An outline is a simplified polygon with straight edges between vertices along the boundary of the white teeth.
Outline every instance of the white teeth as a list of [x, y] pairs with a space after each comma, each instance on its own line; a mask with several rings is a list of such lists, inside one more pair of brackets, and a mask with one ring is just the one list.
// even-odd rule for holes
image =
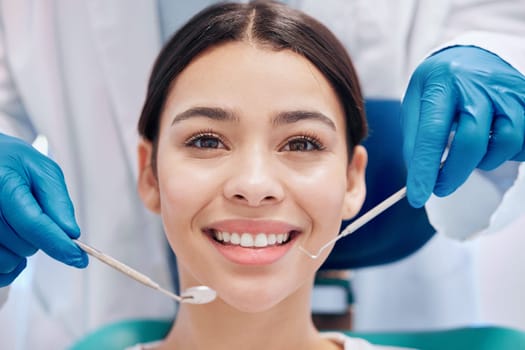
[[269, 242], [269, 238], [268, 240], [267, 237], [264, 233], [260, 233], [256, 235], [254, 244], [256, 248], [257, 247], [264, 247], [268, 246]]
[[231, 244], [235, 245], [239, 245], [241, 241], [239, 234], [235, 233], [231, 233], [230, 240]]
[[240, 240], [240, 245], [243, 247], [253, 247], [254, 245], [254, 240], [250, 233], [243, 233]]
[[282, 233], [278, 234], [272, 233], [271, 234], [259, 233], [255, 235], [250, 233], [243, 233], [241, 234], [233, 232], [233, 233], [218, 231], [214, 231], [214, 238], [218, 241], [225, 243], [228, 243], [232, 245], [239, 245], [243, 247], [251, 247], [262, 248], [273, 245], [286, 243], [289, 239], [290, 235], [289, 233]]

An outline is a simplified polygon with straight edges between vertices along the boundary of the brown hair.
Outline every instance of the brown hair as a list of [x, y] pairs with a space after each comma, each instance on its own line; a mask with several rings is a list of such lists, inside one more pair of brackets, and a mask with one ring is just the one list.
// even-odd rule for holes
[[337, 94], [345, 113], [348, 156], [351, 160], [353, 147], [361, 142], [368, 132], [364, 113], [363, 100], [357, 76], [352, 63], [344, 47], [334, 35], [321, 23], [309, 16], [276, 1], [265, 1], [257, 0], [247, 3], [221, 3], [210, 6], [198, 13], [173, 35], [158, 55], [150, 77], [146, 98], [138, 125], [140, 135], [153, 143], [152, 164], [155, 170], [156, 147], [162, 110], [172, 82], [196, 56], [213, 46], [232, 41], [249, 41], [276, 50], [288, 49], [305, 57], [323, 74]]

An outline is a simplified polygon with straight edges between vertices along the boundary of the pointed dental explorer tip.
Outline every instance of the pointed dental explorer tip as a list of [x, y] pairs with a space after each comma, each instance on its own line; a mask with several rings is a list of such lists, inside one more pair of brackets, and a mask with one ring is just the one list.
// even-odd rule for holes
[[333, 239], [324, 244], [318, 251], [314, 254], [310, 252], [301, 246], [299, 248], [301, 252], [302, 252], [312, 259], [317, 259], [325, 249], [332, 245], [337, 241], [342, 238], [354, 232], [361, 227], [380, 214], [391, 206], [396, 203], [402, 199], [406, 196], [406, 186], [405, 186], [380, 203], [374, 207], [357, 219], [348, 225], [346, 227], [340, 234]]
[[212, 289], [206, 286], [198, 286], [189, 288], [179, 296], [165, 289], [145, 275], [137, 271], [123, 263], [91, 246], [77, 239], [73, 239], [73, 242], [77, 244], [83, 251], [111, 267], [135, 280], [153, 289], [155, 289], [170, 297], [179, 303], [200, 304], [204, 304], [213, 301], [216, 297], [216, 292]]

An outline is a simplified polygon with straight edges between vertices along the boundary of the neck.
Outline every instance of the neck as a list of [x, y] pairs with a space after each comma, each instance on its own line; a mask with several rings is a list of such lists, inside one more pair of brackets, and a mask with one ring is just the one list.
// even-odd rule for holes
[[220, 299], [206, 305], [181, 305], [175, 324], [165, 341], [160, 349], [175, 349], [179, 350], [192, 349], [236, 349], [247, 348], [256, 350], [261, 349], [313, 349], [326, 348], [326, 342], [320, 337], [311, 320], [310, 306], [311, 286], [307, 284], [285, 300], [268, 310], [255, 313], [242, 312], [226, 304]]

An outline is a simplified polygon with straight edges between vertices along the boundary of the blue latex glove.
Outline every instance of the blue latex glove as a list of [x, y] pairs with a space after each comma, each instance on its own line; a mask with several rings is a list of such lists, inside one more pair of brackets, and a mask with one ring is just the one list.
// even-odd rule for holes
[[[497, 56], [480, 48], [467, 46], [456, 46], [441, 51], [426, 59], [415, 71], [410, 81], [402, 106], [402, 118], [404, 137], [403, 153], [407, 166], [407, 194], [410, 204], [415, 207], [422, 207], [433, 192], [439, 196], [449, 195], [465, 182], [475, 168], [486, 170], [494, 169], [507, 160], [525, 161], [524, 139], [525, 135], [525, 76]], [[447, 146], [451, 132], [454, 132], [446, 160], [440, 170], [441, 158]]]
[[27, 258], [40, 249], [52, 257], [71, 266], [82, 267], [87, 266], [88, 260], [87, 255], [72, 242], [70, 238], [77, 238], [80, 234], [80, 230], [74, 218], [74, 210], [66, 188], [62, 172], [57, 164], [37, 151], [30, 145], [18, 139], [0, 133], [0, 287], [10, 284], [26, 266]]

